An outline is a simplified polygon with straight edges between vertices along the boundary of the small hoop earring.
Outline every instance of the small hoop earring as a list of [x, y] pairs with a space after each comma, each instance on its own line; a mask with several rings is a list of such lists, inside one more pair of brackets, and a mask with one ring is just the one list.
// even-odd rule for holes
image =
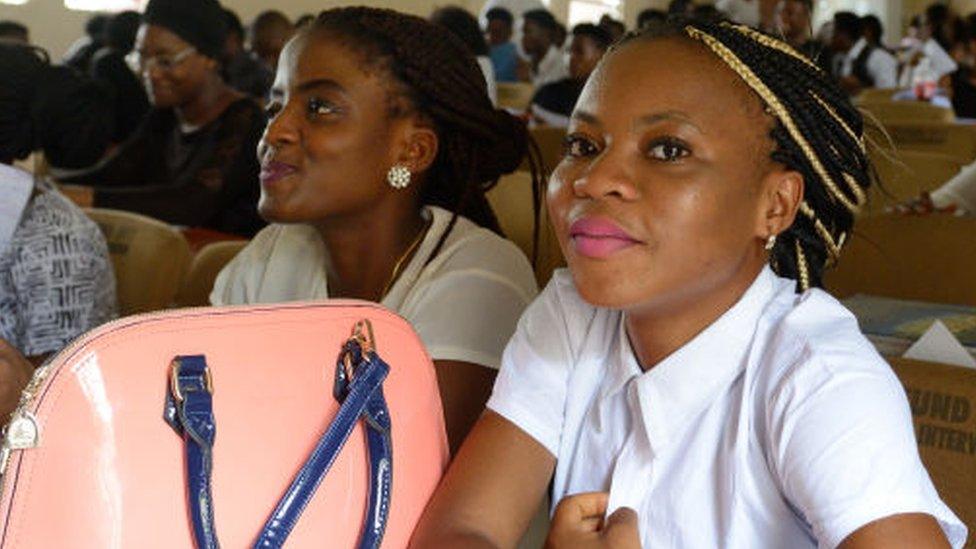
[[396, 189], [403, 189], [409, 186], [411, 182], [411, 173], [407, 167], [399, 164], [392, 166], [387, 175], [387, 180], [390, 186]]
[[774, 248], [776, 241], [777, 237], [778, 236], [774, 234], [769, 236], [764, 247], [766, 251], [770, 251]]

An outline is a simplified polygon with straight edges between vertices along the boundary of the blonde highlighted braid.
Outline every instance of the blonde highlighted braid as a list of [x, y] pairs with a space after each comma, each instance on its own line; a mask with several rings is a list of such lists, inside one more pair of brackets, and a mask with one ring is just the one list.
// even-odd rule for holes
[[773, 160], [803, 175], [805, 187], [797, 218], [791, 227], [778, 236], [770, 258], [771, 265], [778, 274], [798, 280], [798, 291], [821, 285], [824, 268], [836, 262], [857, 215], [865, 204], [870, 183], [870, 170], [863, 137], [863, 120], [846, 96], [810, 59], [780, 40], [747, 27], [729, 22], [671, 21], [668, 27], [628, 36], [618, 44], [618, 48], [635, 39], [650, 39], [662, 37], [683, 37], [701, 44], [728, 66], [757, 95], [776, 122], [770, 135], [776, 146], [772, 156]]

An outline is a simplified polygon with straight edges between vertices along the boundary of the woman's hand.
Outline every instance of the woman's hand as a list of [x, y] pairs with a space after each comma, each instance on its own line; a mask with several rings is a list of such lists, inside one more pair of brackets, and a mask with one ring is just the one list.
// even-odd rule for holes
[[559, 504], [555, 512], [545, 547], [549, 549], [571, 548], [576, 549], [600, 548], [623, 549], [639, 549], [641, 546], [636, 512], [628, 508], [620, 508], [604, 521], [609, 495], [601, 492], [580, 494], [566, 497]]
[[886, 208], [886, 213], [893, 213], [901, 215], [926, 215], [934, 213], [955, 213], [957, 208], [955, 204], [940, 208], [934, 204], [928, 192], [923, 192], [917, 197], [889, 208]]
[[18, 404], [21, 392], [30, 380], [34, 370], [33, 364], [20, 354], [18, 350], [4, 340], [0, 338], [0, 424], [5, 424], [9, 419], [10, 414]]

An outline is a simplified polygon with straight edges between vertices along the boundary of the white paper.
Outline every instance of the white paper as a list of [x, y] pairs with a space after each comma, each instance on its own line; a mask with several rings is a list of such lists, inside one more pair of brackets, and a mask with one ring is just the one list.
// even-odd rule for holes
[[976, 361], [943, 323], [937, 319], [928, 330], [906, 351], [903, 357], [916, 360], [933, 362], [976, 369]]

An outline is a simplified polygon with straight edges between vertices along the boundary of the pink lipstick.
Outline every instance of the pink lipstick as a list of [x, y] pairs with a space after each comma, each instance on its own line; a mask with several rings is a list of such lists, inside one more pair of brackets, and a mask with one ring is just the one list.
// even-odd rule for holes
[[262, 165], [260, 176], [260, 180], [263, 185], [271, 185], [297, 172], [297, 168], [292, 165], [276, 161], [272, 161]]
[[570, 235], [576, 252], [583, 256], [596, 259], [604, 259], [620, 251], [641, 243], [617, 224], [605, 218], [593, 217], [583, 217], [574, 222], [570, 228]]

